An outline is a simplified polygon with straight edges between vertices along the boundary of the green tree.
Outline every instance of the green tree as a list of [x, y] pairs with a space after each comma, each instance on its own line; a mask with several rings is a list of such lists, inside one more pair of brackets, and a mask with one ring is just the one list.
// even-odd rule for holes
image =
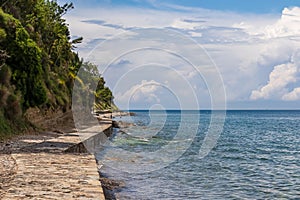
[[21, 92], [23, 97], [21, 101], [25, 109], [31, 106], [37, 106], [42, 104], [46, 102], [46, 90], [42, 80], [43, 73], [42, 69], [41, 60], [41, 50], [34, 41], [30, 38], [28, 33], [17, 19], [10, 15], [5, 13], [0, 9], [0, 23], [5, 31], [6, 35], [6, 39], [1, 43], [10, 57], [6, 59], [6, 64], [11, 67], [12, 75], [12, 82]]
[[[84, 63], [77, 53], [74, 52], [75, 45], [82, 41], [83, 37], [75, 38], [72, 41], [68, 25], [63, 17], [73, 7], [73, 3], [68, 3], [61, 6], [54, 0], [0, 0], [0, 91], [0, 131], [12, 127], [16, 125], [13, 121], [16, 119], [21, 119], [28, 108], [33, 107], [38, 107], [42, 112], [50, 110], [54, 111], [59, 110], [66, 111], [71, 108], [72, 98], [72, 89], [75, 82], [79, 82], [82, 90], [86, 96], [95, 97], [96, 101], [92, 102], [104, 109], [110, 108], [113, 97], [111, 92], [108, 88], [104, 86], [105, 82], [98, 72], [96, 66], [90, 63]], [[77, 77], [78, 71], [83, 69], [83, 77]], [[93, 81], [91, 85], [85, 80], [92, 77]]]

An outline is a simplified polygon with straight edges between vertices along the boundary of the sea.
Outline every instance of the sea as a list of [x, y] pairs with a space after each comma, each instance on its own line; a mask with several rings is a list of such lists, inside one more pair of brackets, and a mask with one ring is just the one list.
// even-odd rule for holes
[[97, 153], [97, 158], [102, 165], [101, 172], [110, 179], [121, 182], [123, 186], [114, 190], [115, 199], [168, 199], [172, 200], [181, 199], [300, 199], [300, 110], [267, 110], [189, 111], [171, 110], [165, 111], [134, 110], [135, 116], [122, 116], [114, 119], [134, 124], [124, 128], [114, 129], [113, 134], [105, 148]]

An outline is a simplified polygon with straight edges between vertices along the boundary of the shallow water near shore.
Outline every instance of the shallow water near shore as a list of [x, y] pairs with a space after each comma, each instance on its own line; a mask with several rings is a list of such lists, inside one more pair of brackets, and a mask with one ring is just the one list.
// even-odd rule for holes
[[[137, 125], [125, 130], [126, 134], [115, 130], [114, 136], [111, 140], [111, 145], [97, 155], [98, 159], [105, 164], [101, 170], [106, 176], [125, 182], [126, 186], [115, 192], [115, 196], [119, 199], [293, 199], [300, 198], [300, 111], [227, 111], [224, 128], [216, 146], [205, 158], [199, 159], [198, 153], [209, 126], [211, 111], [190, 111], [186, 112], [176, 111], [159, 111], [151, 114], [147, 111], [137, 111], [135, 116], [122, 117], [120, 120], [133, 122]], [[182, 143], [184, 147], [188, 143], [188, 148], [169, 155], [176, 157], [174, 161], [165, 165], [159, 165], [166, 160], [153, 157], [150, 164], [148, 159], [125, 157], [121, 154], [111, 154], [116, 149], [137, 154], [141, 157], [145, 156], [162, 148], [169, 143], [179, 144], [173, 147], [180, 148]], [[183, 123], [199, 125], [196, 134], [191, 137], [186, 137], [184, 141], [175, 140], [183, 115], [189, 120]], [[133, 171], [138, 171], [139, 173], [132, 173], [124, 172], [119, 166], [131, 167]], [[147, 166], [158, 166], [164, 167], [151, 172]], [[187, 129], [185, 135], [189, 135], [191, 130]], [[140, 173], [144, 167], [146, 173]], [[183, 154], [178, 156], [178, 152]]]

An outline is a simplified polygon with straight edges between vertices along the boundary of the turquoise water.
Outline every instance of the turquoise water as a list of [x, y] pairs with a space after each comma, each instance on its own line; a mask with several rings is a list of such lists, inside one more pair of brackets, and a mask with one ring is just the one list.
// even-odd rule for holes
[[[130, 117], [123, 117], [122, 120], [134, 122], [137, 126], [124, 130], [127, 134], [115, 130], [114, 136], [111, 140], [111, 145], [97, 155], [98, 159], [102, 160], [104, 164], [102, 171], [106, 176], [125, 182], [125, 187], [115, 191], [117, 199], [300, 199], [300, 111], [227, 111], [223, 131], [215, 147], [206, 157], [200, 160], [198, 153], [208, 129], [211, 115], [210, 111], [195, 111], [183, 112], [177, 111], [159, 112], [149, 115], [148, 111], [136, 111], [136, 116]], [[157, 151], [170, 143], [174, 144], [174, 154], [169, 152], [168, 157], [174, 156], [175, 160], [171, 162], [155, 157], [150, 162], [142, 157]], [[187, 129], [185, 133], [186, 138], [184, 142], [174, 140], [178, 132], [180, 123], [191, 125], [197, 124], [196, 134], [191, 133], [192, 137], [188, 137], [191, 130]], [[138, 155], [137, 159], [119, 154], [112, 153], [116, 149]], [[127, 172], [119, 166], [125, 166], [131, 170]], [[147, 169], [147, 161], [154, 170]], [[182, 123], [182, 118], [188, 119]], [[114, 162], [105, 162], [108, 160], [114, 160]], [[189, 148], [179, 149], [183, 146]]]

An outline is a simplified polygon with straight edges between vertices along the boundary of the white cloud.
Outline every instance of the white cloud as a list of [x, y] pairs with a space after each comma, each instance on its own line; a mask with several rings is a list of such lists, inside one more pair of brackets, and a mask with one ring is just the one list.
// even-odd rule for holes
[[294, 65], [290, 63], [286, 64], [279, 65], [274, 67], [274, 70], [270, 73], [269, 78], [269, 83], [258, 90], [256, 90], [252, 91], [251, 98], [252, 100], [261, 99], [261, 98], [265, 99], [269, 99], [275, 97], [281, 96], [286, 92], [287, 88], [286, 88], [288, 84], [296, 82], [297, 67]]
[[295, 7], [293, 8], [286, 8], [282, 11], [282, 15], [280, 20], [278, 20], [275, 24], [267, 26], [265, 30], [265, 37], [268, 38], [286, 37], [291, 36], [300, 35], [300, 25], [299, 27], [300, 19], [300, 9], [299, 7]]
[[298, 7], [295, 7], [291, 8], [284, 8], [281, 15], [279, 19], [278, 20], [276, 16], [271, 16], [271, 18], [267, 16], [268, 18], [267, 20], [257, 18], [255, 21], [255, 17], [250, 17], [250, 22], [249, 19], [244, 21], [234, 23], [232, 27], [240, 28], [244, 30], [250, 35], [257, 38], [264, 40], [285, 37], [292, 37], [299, 36], [300, 34], [300, 29], [299, 25], [300, 21], [300, 8]]
[[300, 87], [296, 88], [294, 88], [293, 91], [284, 95], [283, 95], [282, 99], [288, 101], [293, 101], [300, 100]]
[[[240, 100], [273, 99], [294, 100], [298, 99], [299, 93], [298, 64], [294, 61], [297, 56], [293, 56], [300, 45], [300, 8], [287, 8], [283, 10], [282, 15], [259, 15], [241, 14], [169, 5], [162, 5], [170, 9], [154, 9], [122, 7], [110, 8], [80, 9], [67, 17], [73, 35], [83, 36], [85, 43], [79, 46], [78, 50], [83, 57], [88, 56], [94, 46], [91, 43], [109, 38], [126, 30], [131, 36], [135, 34], [133, 28], [145, 29], [150, 27], [159, 28], [172, 28], [195, 40], [205, 48], [218, 67], [223, 77], [228, 99], [232, 101]], [[132, 82], [128, 85], [132, 86], [127, 92], [117, 93], [114, 97], [124, 100], [130, 96], [137, 101], [144, 98], [148, 101], [155, 102], [159, 101], [156, 94], [159, 90], [156, 86], [142, 88], [134, 95], [129, 92], [142, 84], [144, 80], [160, 81], [150, 77], [157, 74], [161, 81], [167, 81], [174, 87], [181, 91], [182, 87], [180, 84], [176, 85], [176, 80], [179, 76], [170, 76], [170, 73], [164, 73], [159, 71], [141, 75], [139, 82]], [[152, 41], [148, 38], [132, 37], [131, 41], [121, 41], [116, 45], [104, 48], [103, 52], [96, 54], [93, 61], [102, 63], [106, 59], [113, 59], [123, 51], [134, 48], [136, 44], [150, 46], [155, 43], [161, 44], [161, 48], [168, 49], [171, 45], [181, 48], [185, 46], [177, 40], [167, 46], [163, 41], [168, 39], [162, 38]], [[129, 56], [128, 60], [132, 61], [131, 65], [137, 66], [151, 62], [162, 63], [166, 66], [173, 67], [193, 85], [196, 81], [194, 73], [182, 63], [178, 64], [175, 59], [162, 55], [142, 52], [139, 54], [133, 54], [134, 58]], [[108, 79], [115, 81], [131, 67], [125, 67], [115, 69], [119, 74], [112, 70], [111, 75]], [[191, 57], [197, 57], [192, 49], [184, 49], [185, 53]], [[201, 94], [208, 94], [202, 86], [197, 85], [193, 88], [201, 88]], [[101, 20], [101, 23], [95, 24], [84, 22], [91, 20]], [[161, 4], [155, 0], [154, 4]]]
[[198, 27], [202, 25], [203, 23], [195, 21], [190, 20], [186, 20], [178, 18], [179, 19], [176, 19], [172, 22], [171, 27], [184, 30], [194, 30]]
[[290, 90], [289, 85], [296, 83], [299, 79], [299, 65], [300, 63], [298, 59], [299, 53], [295, 53], [292, 57], [290, 61], [288, 63], [275, 66], [273, 70], [270, 74], [268, 83], [264, 86], [257, 90], [252, 91], [250, 99], [254, 100], [259, 99], [271, 99], [294, 100], [292, 99], [297, 100], [298, 90], [296, 87], [291, 93], [287, 92]]
[[128, 90], [115, 94], [116, 103], [122, 106], [123, 107], [127, 107], [126, 103], [128, 103], [128, 104], [132, 101], [134, 102], [145, 101], [148, 103], [156, 104], [154, 103], [160, 103], [160, 99], [159, 98], [155, 93], [162, 87], [161, 84], [153, 80], [147, 81], [148, 80], [143, 80], [138, 84], [134, 85]]
[[259, 52], [259, 56], [257, 60], [257, 64], [260, 66], [273, 66], [289, 62], [291, 58], [291, 56], [296, 50], [299, 46], [296, 44], [292, 42], [288, 42], [287, 40], [283, 39], [276, 39], [278, 40], [273, 40], [268, 42], [267, 44], [263, 46]]

